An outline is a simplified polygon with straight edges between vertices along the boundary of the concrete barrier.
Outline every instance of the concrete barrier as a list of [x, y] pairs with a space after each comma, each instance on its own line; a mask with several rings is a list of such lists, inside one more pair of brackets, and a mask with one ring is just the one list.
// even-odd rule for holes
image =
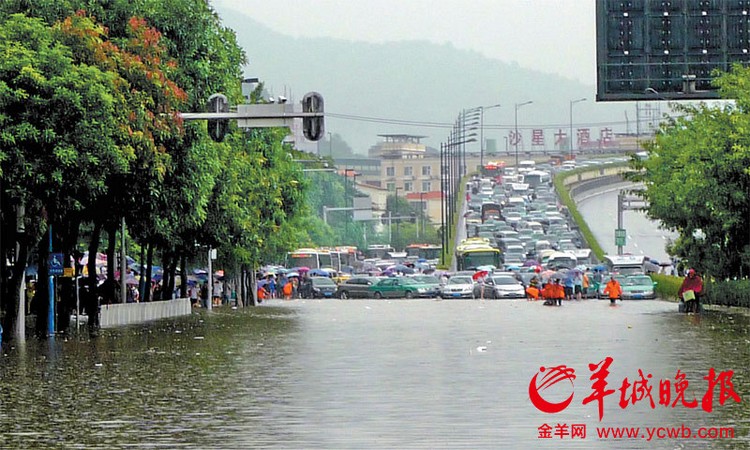
[[111, 328], [121, 326], [144, 323], [150, 321], [165, 318], [182, 316], [191, 314], [191, 303], [189, 298], [140, 303], [110, 304], [101, 306], [100, 321], [101, 328]]

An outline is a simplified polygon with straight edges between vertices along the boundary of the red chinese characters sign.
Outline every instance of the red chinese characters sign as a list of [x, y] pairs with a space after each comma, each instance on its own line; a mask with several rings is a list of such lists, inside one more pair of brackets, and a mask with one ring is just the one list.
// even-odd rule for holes
[[[696, 408], [699, 401], [695, 398], [688, 398], [687, 392], [689, 384], [684, 373], [678, 369], [674, 379], [662, 379], [657, 383], [652, 381], [653, 375], [644, 373], [643, 369], [637, 369], [637, 376], [632, 379], [625, 377], [617, 389], [609, 384], [610, 367], [614, 361], [612, 357], [607, 357], [597, 363], [588, 364], [591, 384], [589, 393], [582, 401], [583, 406], [594, 402], [597, 406], [600, 422], [603, 418], [605, 399], [619, 391], [619, 405], [622, 410], [642, 402], [652, 409], [656, 408], [657, 402], [660, 406], [673, 408], [679, 405], [688, 408]], [[575, 369], [562, 365], [551, 367], [542, 367], [531, 379], [529, 386], [529, 397], [533, 405], [540, 411], [551, 414], [563, 411], [570, 405], [574, 398], [574, 382], [576, 378]], [[700, 402], [701, 408], [706, 412], [711, 413], [716, 399], [715, 394], [718, 389], [718, 402], [722, 407], [729, 399], [739, 404], [742, 400], [735, 390], [732, 381], [734, 371], [728, 370], [717, 373], [714, 368], [710, 368], [707, 375], [703, 379], [707, 381], [706, 389]], [[570, 385], [570, 394], [562, 400], [550, 401], [544, 398], [543, 392], [561, 382], [566, 382], [565, 386]], [[545, 430], [553, 434], [553, 430]]]

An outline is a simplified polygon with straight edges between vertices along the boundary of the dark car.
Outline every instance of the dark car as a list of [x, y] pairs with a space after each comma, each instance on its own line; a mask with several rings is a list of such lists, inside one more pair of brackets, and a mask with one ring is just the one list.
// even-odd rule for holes
[[426, 285], [430, 289], [425, 293], [419, 295], [425, 297], [438, 297], [440, 294], [440, 280], [436, 276], [428, 275], [416, 275], [412, 277], [415, 281], [417, 281]]
[[337, 286], [333, 280], [327, 277], [311, 277], [312, 284], [310, 294], [312, 298], [333, 298], [337, 290]]
[[355, 276], [340, 283], [337, 290], [336, 295], [337, 297], [342, 299], [355, 298], [368, 298], [372, 295], [368, 288], [376, 283], [381, 279], [376, 277], [362, 276]]

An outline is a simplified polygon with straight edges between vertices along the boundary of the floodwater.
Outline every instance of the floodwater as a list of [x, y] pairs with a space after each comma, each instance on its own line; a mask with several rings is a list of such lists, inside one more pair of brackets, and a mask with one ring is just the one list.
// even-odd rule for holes
[[[279, 301], [242, 311], [221, 310], [140, 326], [105, 331], [100, 338], [26, 342], [22, 347], [5, 342], [0, 363], [0, 448], [24, 449], [51, 448], [77, 449], [162, 448], [219, 449], [271, 448], [510, 449], [545, 448], [583, 449], [588, 448], [635, 449], [748, 448], [750, 390], [748, 317], [740, 313], [710, 312], [701, 317], [676, 314], [676, 304], [657, 301], [631, 301], [611, 308], [607, 301], [591, 300], [550, 307], [527, 301], [440, 301], [424, 300]], [[701, 400], [708, 389], [705, 377], [713, 367], [717, 374], [733, 369], [733, 389], [742, 401], [727, 398], [722, 406], [717, 385], [711, 411], [659, 405], [659, 379], [673, 379], [680, 370], [690, 383], [685, 398]], [[736, 437], [729, 439], [599, 439], [595, 427], [684, 427], [732, 427]], [[540, 368], [561, 365], [575, 369], [576, 380], [553, 385], [543, 397], [555, 402], [573, 393], [573, 403], [557, 414], [540, 413], [529, 400], [529, 383]], [[616, 390], [604, 399], [603, 419], [599, 421], [597, 402], [582, 404], [593, 391], [588, 364], [600, 361], [612, 357], [606, 388]], [[647, 398], [621, 409], [619, 403], [622, 380], [637, 381], [639, 368], [649, 379], [655, 406], [652, 410]], [[540, 426], [586, 425], [586, 437], [540, 438]]]

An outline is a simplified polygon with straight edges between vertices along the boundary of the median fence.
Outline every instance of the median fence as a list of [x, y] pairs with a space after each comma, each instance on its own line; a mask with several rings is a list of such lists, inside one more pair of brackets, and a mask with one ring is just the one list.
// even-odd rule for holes
[[121, 326], [144, 323], [150, 321], [166, 318], [182, 316], [191, 314], [191, 304], [190, 299], [186, 298], [169, 300], [139, 303], [107, 304], [101, 306], [100, 321], [101, 328], [111, 328]]

